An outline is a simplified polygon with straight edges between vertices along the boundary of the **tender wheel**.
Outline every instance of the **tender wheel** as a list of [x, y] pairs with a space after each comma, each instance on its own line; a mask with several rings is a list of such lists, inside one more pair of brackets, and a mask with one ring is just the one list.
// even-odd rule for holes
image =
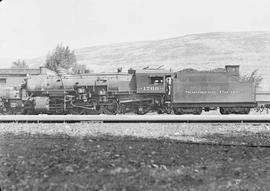
[[246, 108], [245, 110], [245, 114], [249, 114], [250, 112], [250, 108]]
[[202, 111], [202, 108], [198, 107], [200, 108], [195, 108], [195, 110], [193, 114], [196, 115], [201, 115]]
[[240, 113], [243, 114], [249, 114], [250, 110], [250, 108], [242, 108]]
[[226, 115], [229, 114], [227, 109], [222, 107], [220, 107], [220, 112], [222, 115]]
[[164, 111], [163, 110], [159, 110], [158, 109], [157, 114], [164, 114]]
[[183, 115], [185, 113], [183, 113], [181, 108], [173, 108], [174, 114], [179, 115]]

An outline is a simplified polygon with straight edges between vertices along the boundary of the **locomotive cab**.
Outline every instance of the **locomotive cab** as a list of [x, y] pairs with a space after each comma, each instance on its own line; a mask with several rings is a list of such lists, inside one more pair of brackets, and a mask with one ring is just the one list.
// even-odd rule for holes
[[136, 71], [136, 77], [137, 93], [140, 94], [169, 94], [169, 89], [170, 84], [171, 72], [167, 70], [159, 70], [156, 69], [152, 70], [148, 70]]
[[156, 111], [159, 113], [170, 113], [170, 100], [171, 78], [171, 72], [167, 70], [155, 69], [146, 69], [142, 70], [139, 70], [134, 72], [135, 79], [136, 85], [136, 95], [137, 95], [135, 107], [137, 111], [135, 112], [138, 114], [144, 114], [148, 112], [149, 111]]

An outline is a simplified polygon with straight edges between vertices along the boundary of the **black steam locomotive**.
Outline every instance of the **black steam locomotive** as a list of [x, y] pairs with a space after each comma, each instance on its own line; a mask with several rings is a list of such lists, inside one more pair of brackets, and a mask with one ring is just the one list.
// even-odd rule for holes
[[[135, 70], [131, 69], [126, 73], [119, 72], [76, 75], [61, 75], [42, 73], [39, 75], [32, 75], [27, 78], [19, 91], [20, 98], [16, 97], [17, 102], [16, 109], [17, 113], [28, 114], [72, 114], [76, 115], [99, 114], [124, 114], [130, 112], [142, 115], [149, 112], [166, 113], [168, 114], [173, 113], [178, 115], [185, 114], [194, 114], [198, 115], [205, 111], [219, 109], [221, 114], [248, 114], [251, 108], [256, 107], [255, 90], [254, 82], [246, 81], [242, 81], [239, 74], [239, 65], [227, 65], [224, 71], [208, 71], [184, 70], [177, 72], [172, 72], [167, 70], [153, 69]], [[5, 111], [10, 110], [11, 106], [8, 104], [4, 105], [3, 98], [0, 102]]]

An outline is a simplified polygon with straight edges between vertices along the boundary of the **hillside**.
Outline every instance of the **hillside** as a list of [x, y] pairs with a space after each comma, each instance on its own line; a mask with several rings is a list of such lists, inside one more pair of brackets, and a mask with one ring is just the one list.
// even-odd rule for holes
[[[259, 69], [259, 71], [264, 77], [264, 87], [269, 87], [270, 77], [268, 77], [270, 72], [270, 32], [240, 32], [238, 33], [210, 33], [189, 35], [163, 40], [126, 43], [88, 47], [75, 50], [77, 57], [78, 63], [87, 65], [89, 69], [93, 69], [95, 72], [110, 71], [116, 71], [116, 68], [123, 67], [124, 71], [131, 67], [134, 68], [142, 68], [148, 66], [156, 67], [164, 65], [164, 68], [171, 68], [175, 71], [185, 68], [190, 67], [198, 69], [207, 69], [219, 67], [223, 67], [227, 64], [236, 64], [241, 65], [240, 70], [244, 73], [248, 73], [255, 69]], [[27, 61], [32, 66], [36, 66], [44, 63], [44, 58], [40, 58]]]
[[10, 64], [17, 59], [5, 58], [0, 57], [0, 68], [6, 68], [12, 65]]

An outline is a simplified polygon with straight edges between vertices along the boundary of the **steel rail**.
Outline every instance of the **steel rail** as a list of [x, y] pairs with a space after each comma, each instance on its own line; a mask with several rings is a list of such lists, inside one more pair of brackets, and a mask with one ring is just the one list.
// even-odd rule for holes
[[115, 123], [270, 123], [270, 115], [167, 115], [162, 115], [0, 115], [0, 122], [49, 122], [92, 122]]

